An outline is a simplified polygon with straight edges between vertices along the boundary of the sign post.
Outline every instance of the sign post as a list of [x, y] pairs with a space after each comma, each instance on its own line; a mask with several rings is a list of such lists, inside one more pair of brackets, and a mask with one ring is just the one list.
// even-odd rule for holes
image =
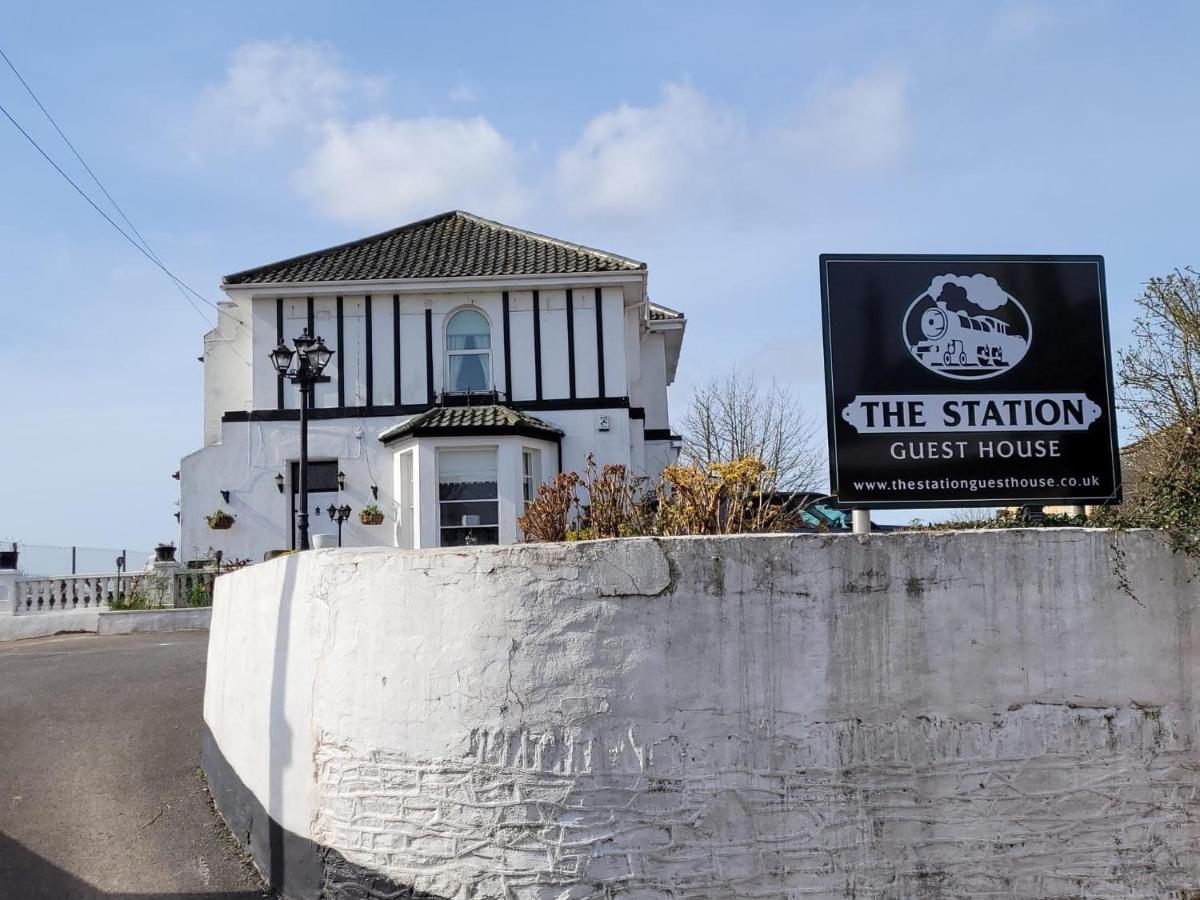
[[861, 509], [877, 508], [1119, 502], [1121, 494], [1103, 264], [1099, 256], [896, 256], [829, 254], [820, 256], [831, 486], [841, 505]]

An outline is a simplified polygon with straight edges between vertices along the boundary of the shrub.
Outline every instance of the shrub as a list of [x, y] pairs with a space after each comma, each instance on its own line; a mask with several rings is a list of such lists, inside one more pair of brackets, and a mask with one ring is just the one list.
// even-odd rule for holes
[[535, 498], [518, 522], [527, 541], [558, 541], [650, 535], [703, 535], [786, 531], [799, 523], [796, 508], [773, 500], [774, 473], [760, 460], [752, 457], [708, 465], [674, 465], [666, 467], [657, 486], [649, 488], [647, 479], [629, 475], [626, 467], [615, 463], [598, 468], [590, 454], [584, 473], [561, 473], [553, 483], [541, 485]]
[[527, 541], [562, 541], [567, 539], [568, 530], [574, 521], [578, 505], [576, 489], [580, 482], [579, 474], [570, 472], [558, 474], [553, 482], [540, 485], [534, 498], [527, 508], [524, 515], [518, 518], [517, 523]]
[[196, 579], [189, 584], [182, 598], [183, 605], [187, 607], [206, 607], [212, 604], [210, 588], [203, 579]]

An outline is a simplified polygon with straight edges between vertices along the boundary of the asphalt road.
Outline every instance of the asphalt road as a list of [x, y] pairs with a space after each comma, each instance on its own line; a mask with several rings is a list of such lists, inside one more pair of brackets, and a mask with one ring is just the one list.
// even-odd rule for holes
[[206, 632], [177, 632], [168, 634], [116, 636], [70, 635], [0, 645], [0, 898], [4, 900], [138, 898], [193, 900], [246, 900], [267, 896], [257, 875], [243, 858], [211, 806], [199, 767]]

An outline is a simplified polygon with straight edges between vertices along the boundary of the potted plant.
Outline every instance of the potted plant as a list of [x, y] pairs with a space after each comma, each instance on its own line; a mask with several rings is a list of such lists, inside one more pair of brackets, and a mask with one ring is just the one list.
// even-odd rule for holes
[[223, 530], [231, 528], [234, 523], [235, 519], [233, 515], [222, 509], [219, 509], [206, 517], [209, 527], [214, 530]]
[[155, 546], [155, 558], [157, 562], [173, 562], [175, 558], [176, 549], [174, 545], [170, 543], [161, 543]]
[[361, 510], [359, 515], [360, 521], [363, 525], [381, 525], [384, 520], [384, 515], [380, 508], [373, 503], [368, 505]]

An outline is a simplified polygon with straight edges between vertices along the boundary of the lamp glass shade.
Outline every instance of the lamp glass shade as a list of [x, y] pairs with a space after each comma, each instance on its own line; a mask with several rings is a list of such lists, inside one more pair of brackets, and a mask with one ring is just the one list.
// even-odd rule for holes
[[306, 328], [302, 331], [301, 335], [293, 340], [296, 352], [303, 357], [306, 357], [317, 341], [311, 336]]
[[294, 355], [294, 351], [281, 342], [269, 355], [272, 362], [273, 366], [280, 375], [286, 374], [291, 364]]
[[346, 477], [345, 473], [339, 469], [337, 476], [337, 482], [339, 490], [344, 490], [345, 487]]
[[318, 337], [313, 347], [307, 351], [307, 357], [309, 365], [314, 374], [320, 375], [329, 363], [335, 351], [328, 348], [322, 338]]
[[277, 473], [274, 479], [276, 486], [281, 493], [284, 489], [285, 483], [285, 479], [283, 473]]
[[336, 518], [336, 514], [338, 510], [335, 505], [331, 504], [327, 511], [330, 519], [333, 520]]

